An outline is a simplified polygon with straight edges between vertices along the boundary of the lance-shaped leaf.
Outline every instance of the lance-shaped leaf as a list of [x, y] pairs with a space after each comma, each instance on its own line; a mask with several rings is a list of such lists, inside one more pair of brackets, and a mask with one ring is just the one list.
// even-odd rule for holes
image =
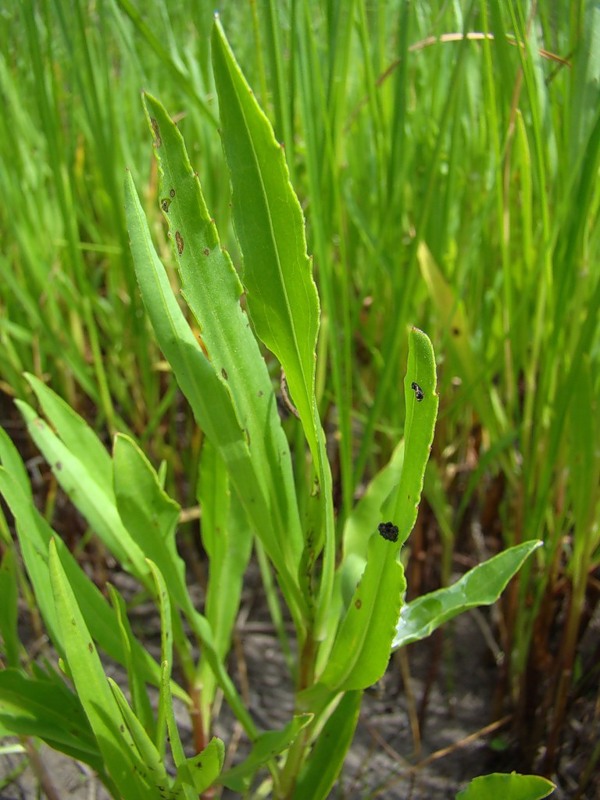
[[193, 787], [194, 793], [193, 797], [199, 797], [216, 781], [222, 769], [225, 753], [225, 749], [222, 741], [215, 736], [200, 753], [186, 760], [177, 766], [177, 779], [175, 783], [176, 788], [180, 785]]
[[315, 350], [319, 323], [319, 303], [310, 260], [307, 255], [304, 223], [300, 205], [291, 185], [282, 147], [275, 139], [271, 125], [255, 99], [238, 66], [217, 19], [213, 28], [212, 45], [214, 75], [219, 98], [223, 143], [232, 178], [234, 221], [244, 260], [244, 283], [249, 307], [258, 336], [278, 358], [285, 372], [291, 396], [297, 408], [314, 457], [317, 462], [317, 438], [314, 413]]
[[[88, 624], [93, 627], [96, 639], [105, 652], [120, 663], [125, 664], [126, 660], [114, 612], [100, 592], [79, 566], [66, 547], [35, 507], [27, 474], [18, 452], [4, 431], [0, 428], [0, 457], [6, 469], [0, 467], [0, 489], [15, 519], [22, 557], [47, 629], [55, 645], [62, 653], [64, 649], [55, 609], [48, 567], [48, 547], [53, 536], [70, 584], [76, 593], [79, 605]], [[160, 681], [159, 667], [147, 651], [138, 642], [134, 640], [135, 659], [142, 678], [158, 685]], [[181, 699], [188, 700], [187, 694], [177, 687], [175, 691]]]
[[158, 793], [148, 792], [136, 771], [139, 761], [134, 743], [124, 728], [124, 723], [119, 707], [112, 694], [91, 636], [80, 610], [59, 558], [55, 545], [51, 541], [49, 551], [49, 565], [58, 621], [61, 626], [67, 664], [79, 697], [111, 776], [123, 796], [136, 800], [147, 800], [158, 797]]
[[470, 570], [452, 586], [443, 588], [420, 597], [403, 607], [392, 647], [396, 649], [429, 636], [435, 629], [459, 614], [472, 608], [496, 602], [511, 578], [515, 575], [532, 552], [542, 545], [542, 541], [531, 541], [509, 548]]
[[332, 690], [350, 690], [367, 688], [382, 677], [389, 661], [394, 630], [406, 585], [403, 568], [397, 559], [397, 547], [394, 542], [388, 541], [378, 534], [373, 534], [369, 543], [368, 554], [365, 570], [353, 596], [335, 640], [332, 651], [320, 681]]
[[406, 541], [415, 524], [423, 485], [425, 470], [430, 453], [439, 401], [436, 389], [437, 382], [433, 347], [427, 335], [415, 327], [409, 333], [409, 348], [407, 368], [404, 384], [406, 407], [406, 413], [404, 434], [405, 446], [401, 477], [398, 486], [382, 507], [382, 515], [392, 520], [398, 528], [398, 542], [400, 546]]
[[[414, 525], [423, 484], [423, 478], [430, 451], [438, 405], [433, 348], [427, 336], [414, 327], [410, 332], [407, 371], [404, 383], [406, 410], [404, 458], [398, 486], [383, 504], [382, 519], [372, 519], [371, 532], [377, 527], [381, 535], [371, 535], [364, 572], [348, 606], [320, 680], [332, 690], [365, 688], [380, 678], [387, 664], [405, 586], [403, 569], [397, 558], [399, 547], [407, 538]], [[365, 547], [357, 541], [350, 541], [340, 572], [339, 590], [349, 594], [349, 584], [359, 569]], [[363, 522], [362, 535], [369, 534]]]
[[312, 264], [307, 254], [304, 221], [300, 205], [291, 185], [287, 166], [282, 149], [275, 139], [271, 124], [256, 101], [238, 65], [217, 19], [213, 27], [212, 42], [213, 67], [219, 100], [222, 137], [232, 182], [234, 223], [244, 260], [243, 280], [248, 304], [257, 335], [280, 361], [309, 445], [318, 477], [317, 489], [320, 521], [307, 541], [307, 559], [312, 562], [325, 545], [323, 565], [315, 618], [315, 638], [325, 638], [326, 619], [332, 592], [335, 561], [335, 538], [330, 469], [326, 453], [324, 433], [318, 416], [315, 395], [315, 352], [320, 314], [317, 290], [312, 275]]
[[[149, 575], [142, 551], [124, 527], [117, 511], [113, 489], [110, 483], [105, 483], [95, 471], [94, 451], [73, 453], [70, 449], [36, 413], [32, 408], [22, 401], [15, 401], [27, 425], [28, 431], [49, 464], [57, 480], [74, 504], [88, 521], [90, 525], [122, 565], [144, 584], [149, 585]], [[56, 405], [62, 411], [66, 405], [62, 400], [62, 406]], [[79, 422], [87, 428], [82, 419], [78, 417]], [[32, 383], [33, 389], [37, 390], [37, 383]], [[77, 416], [69, 409], [70, 415]]]
[[127, 530], [143, 552], [145, 557], [156, 563], [164, 576], [171, 595], [177, 605], [191, 617], [195, 612], [185, 584], [185, 566], [175, 547], [175, 529], [178, 521], [180, 506], [167, 495], [160, 485], [156, 473], [140, 449], [130, 437], [120, 434], [115, 437], [114, 448], [114, 488], [118, 512]]
[[78, 697], [71, 692], [63, 681], [40, 678], [29, 678], [19, 670], [11, 668], [0, 671], [0, 721], [13, 735], [32, 736], [38, 737], [54, 748], [90, 765], [95, 769], [103, 772], [104, 768], [97, 744]]
[[[255, 337], [240, 303], [242, 288], [229, 255], [221, 248], [216, 227], [207, 210], [198, 176], [193, 172], [182, 136], [160, 103], [148, 94], [144, 99], [150, 125], [155, 138], [155, 151], [161, 177], [161, 207], [169, 227], [182, 284], [182, 294], [200, 327], [202, 342], [216, 376], [229, 389], [237, 417], [246, 437], [258, 481], [269, 504], [272, 527], [277, 530], [290, 569], [297, 570], [302, 550], [302, 538], [294, 488], [289, 447], [280, 422], [271, 381]], [[254, 201], [249, 195], [244, 202], [250, 206]]]
[[[254, 459], [251, 454], [250, 443], [234, 402], [231, 383], [235, 367], [225, 370], [227, 378], [215, 368], [195, 337], [174, 296], [163, 266], [154, 249], [147, 222], [129, 172], [125, 186], [127, 216], [131, 247], [140, 290], [159, 344], [194, 412], [196, 419], [225, 462], [233, 484], [253, 526], [278, 570], [281, 587], [297, 627], [301, 630], [306, 614], [295, 576], [296, 546], [286, 542], [287, 529], [277, 524], [282, 515], [273, 512], [275, 501], [270, 502], [262, 473], [270, 467], [263, 459]], [[165, 142], [173, 126], [163, 109], [163, 127], [155, 120], [154, 131], [165, 131]], [[271, 464], [280, 465], [289, 457], [289, 452], [273, 450]], [[256, 390], [256, 401], [268, 400], [267, 393], [272, 391], [270, 386]], [[232, 325], [232, 319], [214, 320], [220, 331]], [[237, 355], [242, 363], [247, 354], [242, 347]], [[288, 558], [284, 557], [282, 546], [286, 547]], [[158, 113], [159, 105], [152, 107]]]

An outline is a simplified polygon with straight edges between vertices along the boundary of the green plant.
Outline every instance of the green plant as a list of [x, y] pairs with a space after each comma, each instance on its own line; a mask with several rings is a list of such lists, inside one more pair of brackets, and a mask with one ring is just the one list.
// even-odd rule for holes
[[[204, 614], [195, 609], [174, 539], [180, 508], [163, 488], [164, 472], [156, 473], [134, 440], [124, 433], [115, 436], [112, 459], [81, 417], [36, 377], [26, 378], [52, 428], [26, 402], [17, 402], [31, 435], [62, 487], [108, 549], [154, 599], [161, 618], [161, 663], [152, 660], [129, 626], [123, 598], [111, 587], [107, 603], [36, 508], [23, 464], [6, 434], [0, 437], [0, 488], [14, 516], [24, 564], [37, 604], [68, 681], [51, 665], [33, 665], [29, 675], [20, 668], [15, 614], [18, 573], [10, 548], [5, 556], [0, 588], [5, 609], [1, 627], [8, 667], [0, 675], [0, 723], [6, 732], [35, 736], [92, 766], [114, 797], [192, 798], [219, 784], [249, 794], [260, 769], [268, 770], [268, 786], [275, 797], [327, 798], [353, 738], [363, 690], [382, 677], [392, 650], [429, 635], [435, 628], [471, 606], [493, 603], [539, 542], [520, 543], [475, 568], [456, 584], [404, 605], [405, 578], [399, 552], [415, 523], [438, 407], [434, 353], [428, 337], [416, 328], [410, 330], [404, 391], [406, 414], [403, 441], [336, 532], [330, 466], [315, 393], [319, 301], [308, 258], [301, 209], [290, 183], [285, 159], [268, 121], [250, 91], [217, 22], [212, 35], [214, 76], [219, 97], [222, 135], [233, 188], [233, 215], [245, 269], [240, 280], [221, 244], [179, 132], [158, 100], [145, 94], [144, 101], [161, 175], [159, 203], [166, 219], [189, 321], [181, 308], [156, 250], [130, 174], [126, 181], [126, 204], [131, 245], [140, 292], [158, 342], [204, 434], [198, 485], [203, 543], [211, 564]], [[278, 624], [295, 685], [295, 715], [282, 730], [259, 732], [224, 665], [245, 571], [254, 538], [275, 623], [281, 618], [273, 574], [295, 629], [292, 643]], [[213, 695], [219, 686], [253, 746], [244, 762], [223, 772], [223, 743], [211, 737]], [[292, 454], [279, 417], [272, 381], [258, 342], [275, 356], [284, 375], [298, 420]], [[194, 723], [194, 754], [186, 755], [175, 721], [173, 697], [186, 702]], [[106, 674], [97, 649], [127, 668], [129, 698]], [[182, 667], [183, 687], [173, 680], [174, 654]], [[151, 707], [146, 684], [159, 687], [157, 708]], [[51, 694], [51, 705], [41, 709], [41, 698]]]

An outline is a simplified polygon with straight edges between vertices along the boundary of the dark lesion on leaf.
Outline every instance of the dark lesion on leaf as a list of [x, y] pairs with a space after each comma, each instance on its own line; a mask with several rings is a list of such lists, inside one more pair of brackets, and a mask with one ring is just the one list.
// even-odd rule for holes
[[419, 385], [419, 384], [413, 381], [411, 385], [412, 390], [415, 392], [415, 396], [417, 401], [420, 402], [424, 399], [424, 393], [422, 389]]
[[397, 542], [399, 533], [399, 528], [390, 521], [386, 522], [383, 522], [378, 525], [378, 531], [381, 536], [385, 539], [392, 542]]

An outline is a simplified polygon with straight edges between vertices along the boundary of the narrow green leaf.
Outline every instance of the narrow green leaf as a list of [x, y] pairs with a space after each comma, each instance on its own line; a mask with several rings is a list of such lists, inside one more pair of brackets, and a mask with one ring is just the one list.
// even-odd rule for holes
[[246, 315], [240, 304], [242, 288], [229, 255], [221, 248], [216, 228], [207, 210], [198, 177], [192, 169], [182, 136], [160, 103], [148, 94], [144, 99], [150, 127], [155, 137], [155, 152], [159, 166], [162, 195], [161, 206], [170, 231], [182, 284], [182, 293], [198, 324], [203, 344], [216, 377], [227, 387], [250, 451], [256, 478], [270, 507], [273, 529], [286, 531], [286, 536], [279, 538], [291, 572], [297, 571], [303, 545], [295, 496], [289, 448], [278, 414], [271, 379]]
[[[127, 213], [131, 247], [141, 292], [160, 346], [172, 367], [200, 425], [219, 451], [227, 466], [234, 485], [257, 534], [264, 536], [265, 546], [274, 562], [280, 566], [279, 575], [282, 589], [297, 627], [301, 631], [306, 614], [302, 611], [303, 602], [295, 578], [288, 570], [278, 539], [274, 535], [269, 507], [254, 470], [246, 436], [237, 418], [229, 388], [224, 380], [218, 378], [190, 328], [173, 294], [163, 267], [155, 251], [145, 217], [129, 172], [125, 184]], [[249, 714], [215, 650], [210, 625], [202, 615], [196, 613], [189, 623], [205, 646], [205, 653], [229, 703], [251, 738], [256, 738], [256, 729]]]
[[342, 768], [349, 748], [352, 742], [358, 720], [362, 698], [362, 692], [354, 691], [345, 693], [319, 735], [296, 785], [293, 796], [294, 800], [326, 800]]
[[320, 519], [315, 529], [307, 533], [307, 560], [314, 561], [325, 545], [319, 594], [315, 616], [315, 637], [319, 641], [325, 637], [326, 621], [332, 593], [335, 564], [335, 539], [331, 473], [326, 451], [324, 433], [319, 419], [315, 394], [316, 345], [320, 313], [318, 296], [312, 274], [312, 264], [307, 255], [304, 222], [300, 205], [289, 180], [289, 174], [282, 148], [276, 141], [269, 121], [258, 104], [238, 65], [217, 18], [213, 27], [212, 44], [213, 67], [219, 100], [223, 143], [232, 179], [234, 221], [244, 260], [243, 278], [249, 310], [258, 336], [280, 361], [309, 445], [318, 478], [316, 497]]
[[[121, 664], [125, 664], [127, 660], [119, 632], [119, 625], [112, 610], [101, 593], [79, 566], [66, 547], [34, 506], [30, 491], [26, 495], [20, 485], [4, 469], [0, 467], [0, 490], [15, 517], [18, 538], [24, 562], [33, 587], [37, 603], [48, 631], [59, 652], [64, 653], [63, 639], [56, 615], [48, 567], [48, 553], [50, 541], [55, 537], [55, 544], [70, 584], [74, 590], [86, 622], [93, 629], [96, 640], [105, 652]], [[138, 642], [134, 641], [136, 663], [143, 677], [157, 686], [160, 682], [159, 667], [147, 651]], [[188, 699], [186, 693], [177, 687], [176, 692], [181, 699]]]
[[363, 571], [366, 561], [369, 541], [373, 531], [373, 521], [379, 518], [381, 507], [385, 500], [399, 483], [402, 472], [404, 453], [404, 440], [401, 440], [394, 450], [389, 462], [370, 482], [363, 496], [355, 506], [344, 527], [343, 541], [344, 551], [341, 565], [339, 571], [345, 607], [347, 606]]
[[149, 734], [155, 730], [154, 714], [147, 691], [146, 682], [144, 671], [141, 667], [139, 658], [140, 648], [131, 628], [127, 614], [127, 609], [124, 599], [114, 586], [108, 584], [107, 588], [121, 638], [124, 656], [124, 663], [127, 673], [132, 706], [136, 715], [142, 722], [146, 730]]
[[[381, 513], [396, 535], [389, 541], [378, 535], [371, 535], [366, 566], [336, 637], [320, 681], [332, 689], [363, 689], [375, 682], [383, 675], [389, 659], [393, 634], [406, 585], [402, 566], [397, 560], [398, 548], [407, 538], [415, 522], [434, 430], [438, 404], [434, 355], [431, 343], [424, 333], [415, 328], [410, 331], [407, 371], [404, 384], [406, 403], [405, 444], [399, 483], [382, 505]], [[359, 540], [352, 543], [354, 550], [342, 568], [340, 590], [347, 594], [361, 562], [364, 545]], [[375, 518], [372, 522], [373, 529], [379, 523]]]
[[133, 756], [134, 744], [122, 729], [123, 721], [118, 705], [114, 699], [95, 647], [61, 563], [53, 539], [49, 548], [49, 566], [57, 613], [65, 647], [66, 660], [78, 694], [103, 756], [107, 769], [123, 796], [136, 800], [147, 800], [148, 794], [134, 771], [135, 760]]
[[521, 775], [514, 772], [508, 774], [496, 773], [476, 778], [470, 782], [469, 786], [456, 795], [456, 800], [541, 800], [551, 794], [556, 787], [552, 782], [543, 777], [531, 775]]
[[15, 401], [26, 423], [30, 435], [50, 465], [57, 480], [74, 504], [81, 512], [119, 562], [141, 582], [147, 584], [149, 580], [148, 569], [142, 552], [123, 525], [117, 511], [112, 487], [108, 484], [99, 484], [95, 469], [93, 449], [88, 455], [82, 454], [83, 460], [74, 455], [42, 419], [23, 401]]
[[265, 732], [258, 737], [254, 743], [251, 753], [242, 763], [221, 774], [218, 782], [235, 791], [242, 793], [248, 790], [257, 769], [289, 748], [298, 734], [312, 719], [313, 714], [301, 714], [294, 717], [282, 730]]
[[232, 628], [238, 611], [243, 575], [250, 556], [252, 545], [252, 535], [237, 498], [231, 496], [224, 466], [218, 454], [208, 443], [204, 444], [201, 457], [198, 486], [198, 498], [202, 511], [201, 537], [203, 545], [209, 557], [209, 577], [204, 611], [215, 633], [215, 641], [219, 652], [224, 657], [229, 647]]
[[156, 592], [160, 612], [161, 630], [161, 653], [162, 675], [158, 706], [157, 723], [157, 745], [163, 759], [166, 751], [167, 734], [168, 704], [173, 703], [169, 691], [165, 693], [164, 688], [169, 686], [173, 661], [173, 630], [171, 605], [169, 597], [169, 592], [163, 575], [157, 565], [149, 561], [156, 586]]
[[214, 74], [219, 100], [223, 142], [232, 177], [234, 218], [238, 237], [244, 258], [244, 283], [249, 307], [258, 336], [278, 358], [284, 370], [292, 398], [298, 410], [313, 456], [317, 460], [317, 440], [315, 428], [315, 351], [319, 321], [319, 303], [310, 260], [307, 255], [304, 222], [300, 205], [289, 181], [289, 174], [281, 146], [275, 139], [270, 123], [258, 104], [235, 60], [218, 19], [213, 27], [212, 44]]
[[38, 737], [54, 748], [88, 764], [98, 771], [103, 772], [102, 759], [83, 708], [76, 695], [62, 682], [26, 677], [20, 670], [8, 668], [0, 671], [0, 722], [17, 735]]
[[350, 690], [367, 688], [381, 678], [385, 671], [391, 654], [391, 644], [406, 585], [403, 568], [397, 559], [397, 547], [395, 543], [386, 540], [377, 533], [370, 538], [366, 567], [359, 583], [355, 590], [337, 635], [325, 669], [318, 681], [333, 690]]
[[164, 709], [171, 752], [173, 756], [173, 760], [176, 767], [184, 763], [186, 758], [175, 716], [175, 710], [171, 695], [171, 684], [169, 679], [171, 668], [169, 664], [163, 662], [162, 667], [162, 672], [161, 695], [160, 702], [164, 703]]
[[430, 341], [426, 334], [413, 327], [409, 333], [409, 348], [407, 368], [404, 384], [406, 407], [406, 415], [404, 435], [405, 443], [403, 466], [399, 485], [382, 508], [383, 517], [389, 517], [399, 529], [398, 542], [400, 546], [406, 541], [415, 523], [423, 485], [425, 470], [430, 453], [439, 401], [436, 389], [437, 384], [434, 352]]
[[32, 498], [31, 486], [27, 470], [17, 449], [12, 441], [4, 429], [0, 427], [0, 462], [7, 472], [19, 487], [23, 494], [30, 499]]
[[427, 637], [437, 628], [459, 614], [471, 608], [494, 603], [499, 597], [511, 578], [515, 575], [532, 552], [543, 544], [539, 541], [531, 541], [512, 547], [470, 570], [452, 586], [443, 588], [418, 598], [403, 607], [392, 646], [394, 650], [413, 642]]
[[112, 478], [111, 460], [108, 452], [89, 425], [60, 397], [35, 376], [26, 373], [26, 379], [35, 393], [45, 415], [54, 428], [59, 437], [74, 457], [84, 464], [94, 464], [94, 469], [90, 471], [90, 476], [95, 479], [99, 486], [104, 489], [111, 484]]
[[114, 488], [117, 510], [125, 527], [146, 558], [151, 560], [158, 566], [165, 578], [171, 595], [179, 607], [192, 616], [195, 612], [185, 584], [185, 566], [175, 547], [175, 531], [179, 516], [180, 507], [161, 487], [156, 473], [138, 446], [130, 437], [120, 434], [115, 437], [113, 456], [114, 462]]
[[301, 631], [305, 615], [302, 598], [281, 549], [280, 536], [275, 534], [269, 502], [252, 460], [248, 440], [234, 406], [231, 389], [222, 374], [217, 374], [193, 334], [174, 296], [163, 267], [154, 249], [146, 220], [129, 172], [126, 179], [126, 206], [132, 253], [142, 296], [160, 346], [173, 369], [179, 384], [191, 405], [199, 424], [216, 447], [226, 464], [234, 486], [257, 533], [262, 539], [269, 556], [278, 567], [282, 589], [295, 622]]
[[172, 782], [168, 775], [160, 754], [156, 747], [140, 722], [131, 709], [119, 686], [109, 677], [108, 683], [121, 714], [133, 745], [130, 756], [135, 762], [134, 768], [136, 773], [141, 776], [151, 789], [156, 790], [156, 796], [166, 800], [177, 800], [182, 796], [179, 792], [171, 789]]
[[[216, 652], [223, 660], [229, 649], [233, 627], [238, 614], [243, 582], [243, 576], [251, 554], [253, 540], [252, 531], [239, 499], [235, 494], [231, 495], [225, 465], [216, 449], [206, 439], [201, 454], [197, 495], [202, 511], [201, 538], [209, 559], [209, 570], [205, 604], [205, 614], [213, 632]], [[202, 687], [201, 706], [205, 730], [211, 730], [210, 711], [213, 702], [216, 685], [214, 674], [206, 658], [202, 655], [196, 679]]]
[[17, 567], [14, 549], [7, 549], [4, 554], [0, 566], [0, 636], [4, 644], [3, 656], [6, 666], [19, 667], [19, 657], [20, 643], [17, 626], [18, 618], [18, 600]]

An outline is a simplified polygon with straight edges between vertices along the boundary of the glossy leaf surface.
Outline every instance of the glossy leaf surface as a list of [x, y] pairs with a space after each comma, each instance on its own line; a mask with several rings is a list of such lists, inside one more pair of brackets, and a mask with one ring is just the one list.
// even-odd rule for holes
[[532, 552], [542, 545], [541, 541], [533, 541], [514, 546], [473, 568], [454, 584], [420, 597], [403, 607], [392, 646], [396, 649], [429, 636], [436, 628], [461, 613], [475, 607], [495, 603], [511, 578], [515, 575]]

